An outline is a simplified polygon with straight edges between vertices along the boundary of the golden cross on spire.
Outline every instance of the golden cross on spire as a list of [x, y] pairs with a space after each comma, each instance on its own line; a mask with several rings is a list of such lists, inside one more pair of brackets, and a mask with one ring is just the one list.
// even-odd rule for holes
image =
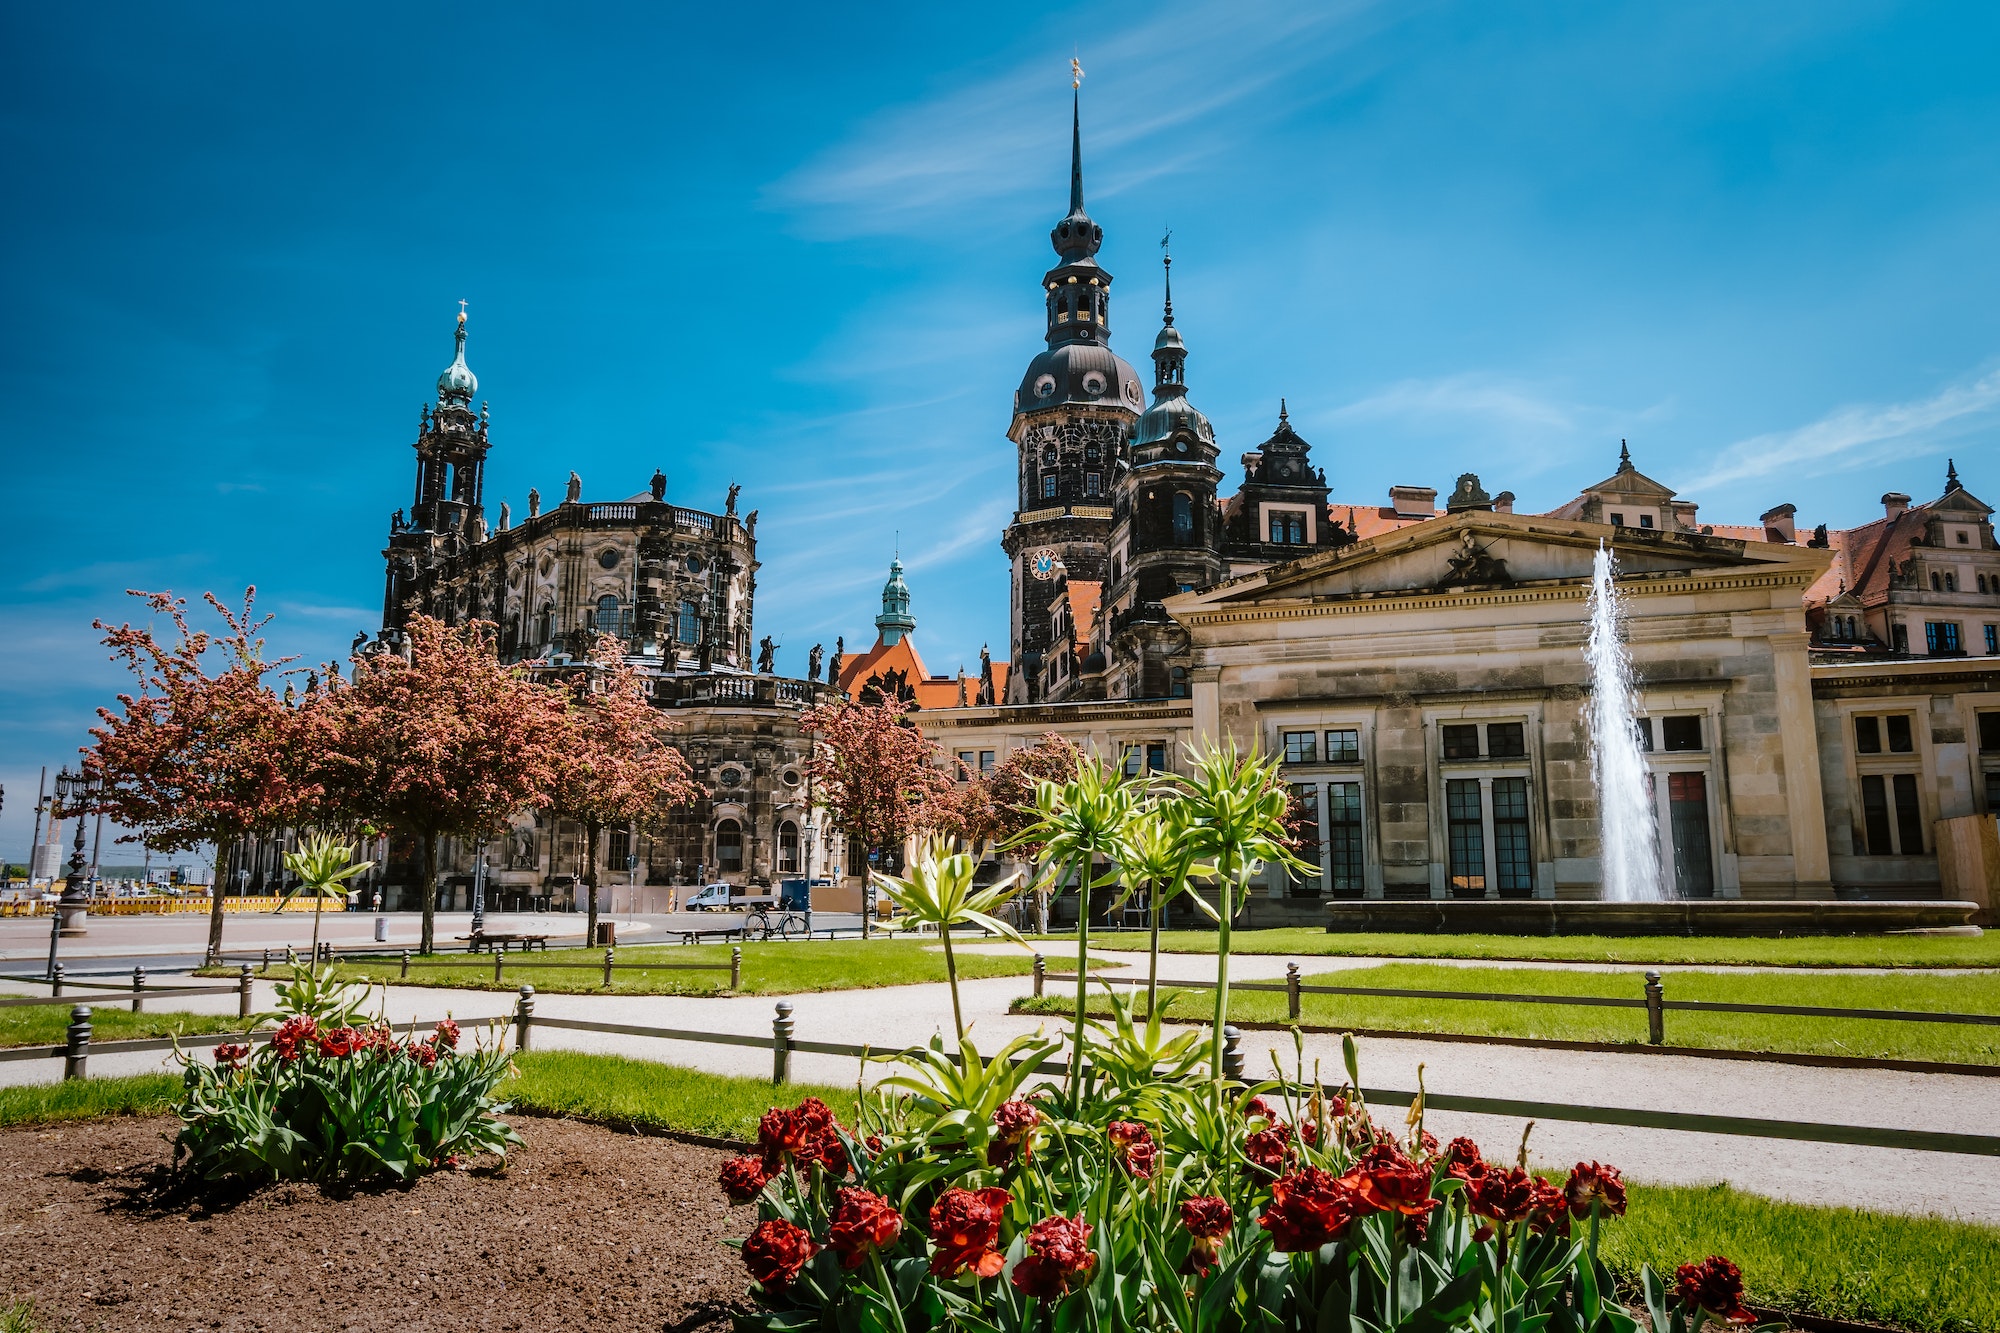
[[1071, 61], [1072, 83], [1073, 89], [1080, 88], [1080, 83], [1085, 75], [1078, 58], [1074, 55]]
[[459, 322], [464, 323], [466, 319], [467, 300], [462, 299], [458, 302], [461, 308], [459, 318]]

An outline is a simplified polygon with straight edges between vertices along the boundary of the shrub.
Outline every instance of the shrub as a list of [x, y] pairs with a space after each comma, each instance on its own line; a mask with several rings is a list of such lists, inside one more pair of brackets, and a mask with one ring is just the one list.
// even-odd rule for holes
[[255, 1054], [245, 1045], [217, 1045], [211, 1064], [185, 1056], [183, 1096], [175, 1111], [184, 1123], [175, 1143], [175, 1172], [185, 1182], [301, 1180], [348, 1186], [379, 1179], [402, 1181], [483, 1151], [503, 1155], [519, 1136], [495, 1117], [507, 1108], [493, 1094], [511, 1066], [503, 1044], [461, 1050], [459, 1027], [447, 1018], [425, 1039], [399, 1042], [386, 1022], [359, 1020], [357, 989], [334, 982], [330, 968], [279, 988], [279, 1024]]

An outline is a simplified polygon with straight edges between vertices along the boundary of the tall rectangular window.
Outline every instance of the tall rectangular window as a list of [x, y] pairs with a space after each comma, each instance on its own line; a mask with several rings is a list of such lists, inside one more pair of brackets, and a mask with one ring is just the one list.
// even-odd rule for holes
[[1494, 758], [1517, 758], [1526, 756], [1525, 725], [1519, 722], [1491, 723], [1487, 728], [1488, 756]]
[[1155, 773], [1167, 772], [1167, 746], [1165, 742], [1149, 742], [1146, 747], [1146, 762], [1148, 772]]
[[1316, 734], [1311, 731], [1293, 731], [1283, 733], [1282, 743], [1285, 764], [1311, 764], [1316, 762]]
[[1925, 628], [1928, 651], [1932, 655], [1952, 655], [1960, 652], [1960, 626], [1954, 622], [1926, 622]]
[[1892, 781], [1900, 853], [1905, 856], [1922, 854], [1924, 850], [1923, 824], [1916, 776], [1912, 774], [1894, 774]]
[[1983, 753], [2000, 752], [2000, 712], [1979, 712], [1977, 716], [1978, 749]]
[[980, 750], [979, 755], [978, 770], [983, 775], [990, 775], [996, 767], [996, 752], [992, 750]]
[[1097, 497], [1101, 495], [1101, 474], [1096, 472], [1086, 473], [1085, 484], [1085, 494], [1089, 497]]
[[[1328, 729], [1325, 733], [1325, 758], [1327, 763], [1359, 763], [1358, 728]], [[1996, 720], [2000, 720], [2000, 714], [1995, 714]]]
[[1882, 749], [1880, 718], [1863, 716], [1854, 718], [1857, 754], [1880, 754]]
[[1906, 714], [1889, 715], [1885, 720], [1889, 750], [1893, 753], [1913, 753], [1912, 717]]
[[1496, 889], [1500, 897], [1525, 898], [1533, 895], [1533, 869], [1529, 844], [1527, 781], [1522, 777], [1501, 777], [1493, 780], [1492, 788]]
[[1336, 897], [1359, 898], [1364, 893], [1361, 791], [1359, 783], [1337, 782], [1327, 784], [1328, 838], [1328, 858], [1329, 892]]
[[1985, 650], [1988, 655], [2000, 654], [2000, 626], [1988, 624], [1983, 627], [1984, 631]]
[[1135, 744], [1127, 747], [1124, 752], [1122, 770], [1125, 777], [1136, 777], [1140, 775], [1144, 756], [1143, 749], [1140, 745]]
[[1710, 845], [1705, 775], [1698, 773], [1670, 773], [1668, 777], [1669, 818], [1677, 896], [1685, 898], [1709, 898], [1715, 896]]
[[1863, 803], [1863, 845], [1868, 855], [1894, 855], [1894, 850], [1889, 813], [1886, 778], [1881, 775], [1863, 775], [1861, 781]]
[[1458, 898], [1483, 897], [1486, 889], [1485, 852], [1480, 783], [1476, 780], [1449, 780], [1446, 784], [1448, 851], [1447, 880], [1450, 896]]
[[1042, 478], [1042, 495], [1044, 499], [1052, 499], [1057, 497], [1057, 479], [1055, 475], [1049, 474]]
[[680, 604], [677, 637], [682, 644], [695, 644], [699, 638], [699, 618], [695, 602], [684, 599]]
[[1478, 759], [1479, 755], [1479, 730], [1476, 724], [1448, 724], [1441, 727], [1443, 757], [1448, 760]]
[[[1309, 865], [1317, 866], [1320, 861], [1319, 830], [1319, 797], [1317, 784], [1296, 784], [1290, 789], [1297, 801], [1300, 815], [1298, 826], [1299, 844], [1293, 851]], [[1320, 874], [1315, 870], [1292, 876], [1289, 886], [1289, 895], [1295, 897], [1318, 897], [1321, 889]]]

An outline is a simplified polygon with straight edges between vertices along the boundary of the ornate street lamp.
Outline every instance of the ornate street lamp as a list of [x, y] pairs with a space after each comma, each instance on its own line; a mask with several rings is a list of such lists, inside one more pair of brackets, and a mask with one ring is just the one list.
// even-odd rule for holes
[[804, 839], [805, 909], [806, 939], [810, 943], [813, 927], [813, 907], [812, 900], [813, 878], [813, 861], [818, 829], [809, 817], [802, 830]]
[[86, 772], [74, 772], [65, 767], [57, 777], [57, 806], [61, 819], [76, 815], [76, 832], [64, 888], [57, 909], [60, 936], [79, 937], [87, 934], [86, 920], [90, 901], [87, 885], [89, 861], [85, 853], [85, 822], [82, 816], [88, 812], [98, 795], [100, 786], [96, 777]]

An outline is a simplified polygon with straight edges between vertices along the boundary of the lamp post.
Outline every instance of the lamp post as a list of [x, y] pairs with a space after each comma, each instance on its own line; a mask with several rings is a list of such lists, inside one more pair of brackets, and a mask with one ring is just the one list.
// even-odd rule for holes
[[637, 854], [628, 853], [625, 859], [628, 876], [628, 925], [633, 925], [636, 909], [636, 884], [635, 877], [638, 860]]
[[487, 868], [486, 858], [483, 849], [476, 860], [472, 895], [470, 932], [476, 935], [482, 931], [485, 906], [485, 884]]
[[803, 865], [805, 874], [805, 909], [806, 939], [811, 942], [813, 928], [813, 908], [812, 901], [814, 853], [818, 831], [817, 827], [809, 818], [802, 831], [805, 840]]
[[880, 863], [881, 855], [880, 850], [870, 850], [867, 855], [866, 861], [867, 869], [865, 875], [862, 896], [863, 917], [862, 934], [864, 940], [872, 940], [872, 922], [874, 913], [875, 891], [873, 867]]
[[76, 832], [64, 888], [57, 906], [60, 936], [79, 937], [87, 934], [86, 920], [90, 900], [87, 885], [89, 862], [85, 854], [85, 822], [82, 817], [99, 790], [96, 778], [84, 772], [73, 772], [66, 767], [59, 774], [57, 780], [57, 804], [62, 816], [76, 815]]

